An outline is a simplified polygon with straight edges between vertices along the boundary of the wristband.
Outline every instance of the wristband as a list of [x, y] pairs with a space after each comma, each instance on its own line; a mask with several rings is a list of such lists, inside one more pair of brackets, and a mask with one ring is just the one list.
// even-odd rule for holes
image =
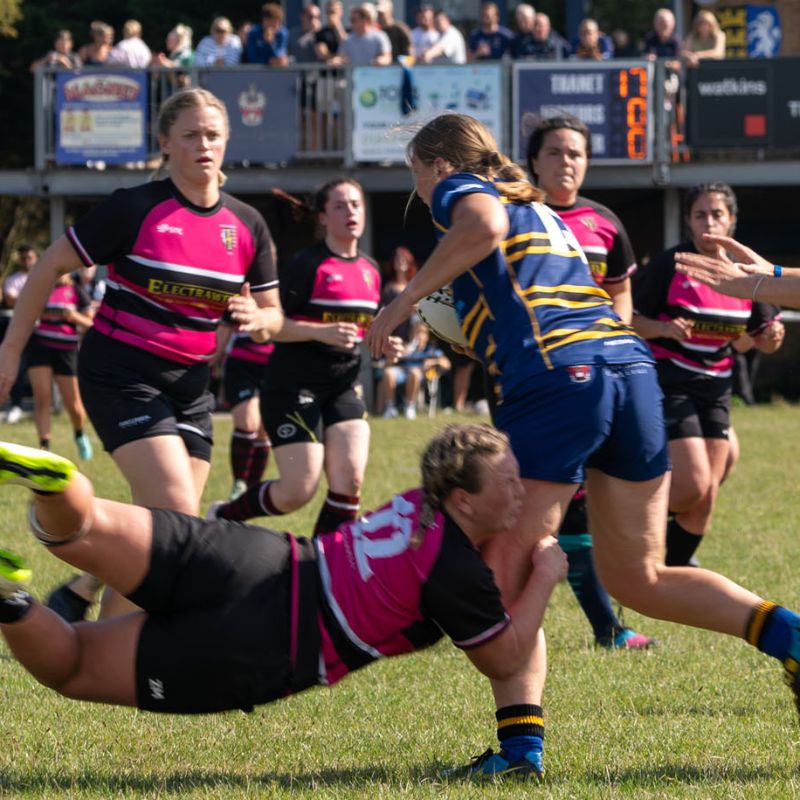
[[782, 277], [782, 271], [783, 269], [781, 265], [775, 264], [773, 266], [773, 277], [778, 278]]

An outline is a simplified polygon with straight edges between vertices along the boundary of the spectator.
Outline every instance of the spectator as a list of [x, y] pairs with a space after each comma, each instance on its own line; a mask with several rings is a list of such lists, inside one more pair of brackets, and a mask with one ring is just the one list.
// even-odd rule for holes
[[283, 24], [284, 16], [282, 7], [272, 2], [267, 2], [262, 7], [260, 24], [253, 26], [248, 35], [245, 52], [247, 62], [253, 64], [262, 64], [272, 66], [286, 66], [288, 62], [288, 31]]
[[319, 59], [326, 61], [337, 55], [341, 42], [346, 38], [347, 34], [343, 24], [343, 5], [341, 0], [329, 0], [326, 6], [327, 25], [322, 28], [318, 35], [318, 46], [317, 51]]
[[392, 0], [380, 0], [377, 5], [377, 15], [378, 23], [383, 31], [389, 38], [392, 48], [392, 62], [397, 61], [400, 56], [408, 56], [412, 54], [411, 31], [405, 23], [395, 19]]
[[449, 360], [431, 338], [429, 330], [423, 323], [417, 322], [413, 329], [413, 336], [396, 365], [385, 366], [381, 381], [381, 389], [385, 404], [382, 415], [385, 418], [398, 417], [398, 411], [395, 403], [397, 387], [402, 385], [404, 401], [403, 415], [408, 419], [415, 419], [417, 415], [417, 402], [425, 375], [430, 370], [449, 371], [451, 366]]
[[416, 17], [417, 24], [411, 32], [412, 51], [415, 59], [421, 59], [426, 50], [430, 48], [438, 42], [440, 35], [434, 24], [434, 20], [435, 16], [433, 7], [429, 5], [423, 5], [417, 10]]
[[512, 58], [517, 59], [535, 57], [536, 44], [534, 40], [534, 29], [536, 12], [534, 7], [526, 3], [522, 3], [515, 9], [515, 18], [517, 30], [509, 46], [509, 52]]
[[233, 26], [228, 18], [221, 16], [214, 19], [211, 26], [211, 33], [203, 38], [198, 45], [194, 57], [194, 65], [200, 67], [219, 66], [234, 66], [240, 63], [242, 58], [242, 43], [239, 37], [233, 33]]
[[721, 59], [725, 58], [726, 34], [721, 29], [717, 18], [710, 10], [702, 9], [696, 15], [692, 23], [691, 29], [684, 42], [682, 56], [688, 67], [696, 67], [701, 59]]
[[607, 60], [613, 57], [614, 53], [613, 44], [609, 36], [601, 32], [597, 22], [590, 18], [586, 18], [580, 23], [578, 39], [573, 42], [572, 54], [574, 58], [584, 60]]
[[92, 41], [80, 48], [78, 55], [85, 66], [106, 66], [113, 46], [114, 28], [98, 19], [90, 23], [90, 34]]
[[643, 44], [642, 55], [651, 61], [657, 58], [676, 59], [680, 56], [682, 47], [680, 39], [675, 33], [676, 21], [673, 12], [667, 8], [661, 8], [656, 11], [653, 20], [653, 30], [646, 34]]
[[135, 69], [142, 69], [148, 67], [152, 60], [152, 54], [149, 48], [141, 38], [142, 29], [140, 23], [136, 20], [131, 19], [126, 21], [123, 26], [123, 38], [111, 51], [108, 58], [108, 64], [120, 65]]
[[192, 30], [189, 26], [179, 23], [169, 31], [166, 37], [166, 43], [167, 53], [160, 52], [153, 57], [153, 63], [164, 67], [175, 68], [192, 66], [194, 59], [194, 52], [192, 48]]
[[611, 31], [611, 39], [613, 47], [613, 57], [617, 59], [627, 59], [638, 58], [640, 54], [640, 50], [636, 43], [632, 41], [629, 32], [623, 29], [619, 28]]
[[531, 40], [526, 43], [526, 52], [522, 57], [533, 58], [540, 60], [561, 60], [569, 54], [570, 48], [567, 42], [555, 32], [552, 29], [550, 18], [547, 14], [539, 12], [535, 14]]
[[290, 58], [297, 63], [312, 63], [319, 60], [317, 53], [317, 37], [322, 27], [321, 12], [320, 7], [313, 2], [303, 8], [299, 27], [293, 28], [289, 31], [288, 53]]
[[64, 29], [58, 31], [53, 43], [53, 49], [42, 57], [32, 62], [30, 68], [32, 72], [41, 67], [45, 67], [62, 68], [74, 70], [79, 69], [82, 63], [78, 55], [73, 52], [73, 40], [71, 31]]
[[253, 27], [253, 23], [249, 20], [243, 20], [235, 29], [235, 34], [243, 45], [247, 40], [249, 34]]
[[376, 12], [374, 6], [370, 3], [362, 3], [353, 7], [350, 14], [351, 31], [346, 38], [340, 45], [338, 54], [329, 63], [347, 63], [354, 66], [377, 65], [391, 65], [392, 53], [391, 43], [387, 35], [376, 27]]
[[466, 43], [460, 30], [452, 24], [446, 11], [440, 10], [435, 13], [434, 24], [439, 34], [439, 39], [434, 45], [423, 52], [421, 59], [424, 63], [455, 64], [466, 64]]
[[499, 11], [495, 2], [482, 2], [480, 13], [480, 26], [471, 32], [468, 40], [467, 55], [468, 61], [483, 60], [499, 60], [506, 54], [513, 36], [507, 28], [499, 25]]
[[[13, 309], [31, 270], [38, 260], [38, 251], [30, 244], [24, 243], [17, 246], [17, 259], [19, 266], [4, 282], [2, 287], [3, 303], [2, 329], [0, 336], [2, 338], [13, 314]], [[27, 364], [27, 356], [23, 350], [18, 376], [10, 392], [10, 406], [5, 421], [12, 424], [19, 422], [23, 416], [22, 404], [25, 391]]]

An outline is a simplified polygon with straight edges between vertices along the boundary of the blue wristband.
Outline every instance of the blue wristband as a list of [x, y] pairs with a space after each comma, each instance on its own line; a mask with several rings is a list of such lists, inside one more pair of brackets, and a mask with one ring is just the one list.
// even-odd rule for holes
[[782, 277], [782, 271], [783, 269], [781, 265], [775, 264], [773, 266], [773, 277], [778, 278]]

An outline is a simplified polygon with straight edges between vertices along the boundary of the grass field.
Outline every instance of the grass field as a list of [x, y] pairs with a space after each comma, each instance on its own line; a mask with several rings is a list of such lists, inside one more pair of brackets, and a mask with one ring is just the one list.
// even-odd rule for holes
[[[565, 583], [557, 588], [546, 620], [551, 664], [545, 701], [547, 781], [541, 785], [443, 783], [438, 772], [494, 744], [493, 706], [486, 683], [461, 654], [446, 641], [424, 653], [384, 662], [351, 676], [334, 690], [318, 689], [253, 712], [194, 718], [161, 716], [68, 701], [36, 684], [0, 646], [0, 797], [44, 798], [252, 798], [456, 798], [540, 796], [550, 798], [800, 798], [800, 727], [778, 665], [735, 639], [645, 620], [628, 611], [626, 623], [660, 639], [661, 647], [646, 653], [609, 653], [594, 649], [589, 629]], [[739, 468], [722, 491], [712, 533], [699, 552], [703, 562], [769, 598], [797, 608], [800, 604], [797, 575], [800, 408], [777, 405], [735, 410], [743, 452]], [[418, 452], [434, 428], [447, 418], [376, 421], [365, 495], [367, 508], [416, 482]], [[40, 597], [71, 571], [34, 542], [24, 526], [25, 492], [14, 487], [0, 490], [1, 545], [23, 554], [34, 568], [33, 591]], [[205, 501], [225, 496], [230, 486], [227, 457], [228, 419], [217, 421], [215, 459]], [[109, 458], [101, 453], [86, 468], [100, 495], [127, 500], [127, 489]], [[281, 520], [281, 527], [308, 533], [319, 505]], [[0, 427], [0, 437], [36, 444], [31, 422]], [[54, 448], [73, 458], [74, 448], [62, 417], [53, 438]]]

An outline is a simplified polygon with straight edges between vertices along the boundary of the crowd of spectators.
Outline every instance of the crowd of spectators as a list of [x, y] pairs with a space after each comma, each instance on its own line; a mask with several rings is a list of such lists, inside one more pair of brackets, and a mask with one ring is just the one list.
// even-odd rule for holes
[[293, 63], [318, 63], [362, 65], [387, 65], [393, 63], [460, 63], [510, 58], [546, 60], [572, 59], [593, 60], [637, 57], [666, 58], [693, 68], [702, 58], [725, 58], [725, 35], [712, 11], [701, 8], [683, 42], [676, 32], [675, 15], [665, 7], [655, 13], [652, 30], [639, 41], [620, 28], [606, 34], [595, 19], [582, 19], [577, 35], [571, 43], [552, 28], [550, 18], [527, 3], [518, 3], [513, 12], [514, 30], [502, 26], [498, 4], [490, 0], [481, 3], [478, 26], [465, 32], [452, 22], [446, 11], [427, 4], [418, 7], [413, 29], [395, 18], [392, 0], [357, 3], [349, 11], [349, 29], [344, 24], [344, 8], [341, 0], [328, 0], [323, 10], [315, 3], [304, 4], [298, 27], [287, 29], [283, 8], [278, 0], [270, 0], [261, 7], [259, 23], [244, 22], [236, 31], [228, 17], [215, 17], [208, 33], [193, 50], [192, 29], [179, 22], [167, 33], [165, 50], [154, 54], [142, 39], [142, 25], [135, 19], [123, 24], [122, 37], [115, 45], [113, 28], [101, 20], [90, 23], [90, 41], [74, 53], [71, 31], [58, 30], [52, 50], [30, 64], [32, 70], [42, 67], [78, 68], [86, 66], [119, 65], [139, 69], [151, 64], [174, 68], [228, 66], [246, 63], [280, 67]]

